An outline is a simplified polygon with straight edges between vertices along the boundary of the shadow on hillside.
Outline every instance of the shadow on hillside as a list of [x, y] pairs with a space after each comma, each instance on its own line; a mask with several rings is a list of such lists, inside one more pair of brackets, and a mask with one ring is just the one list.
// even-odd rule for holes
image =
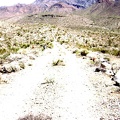
[[20, 118], [17, 120], [52, 120], [52, 117], [50, 117], [44, 114], [41, 114], [37, 116], [29, 115], [24, 116], [26, 117]]

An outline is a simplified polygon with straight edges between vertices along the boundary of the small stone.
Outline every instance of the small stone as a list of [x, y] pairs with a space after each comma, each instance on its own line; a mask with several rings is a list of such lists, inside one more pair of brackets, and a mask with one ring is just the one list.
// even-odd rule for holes
[[102, 70], [100, 68], [96, 68], [94, 72], [100, 72]]
[[11, 62], [20, 60], [21, 59], [24, 57], [22, 54], [11, 54], [5, 59]]

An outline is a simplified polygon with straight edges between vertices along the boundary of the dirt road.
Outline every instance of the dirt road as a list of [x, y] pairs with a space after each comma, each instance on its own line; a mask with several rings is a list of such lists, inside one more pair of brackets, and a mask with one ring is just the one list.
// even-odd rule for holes
[[[1, 89], [0, 98], [0, 120], [16, 120], [20, 117], [23, 117], [28, 114], [38, 115], [42, 113], [49, 116], [54, 120], [98, 120], [103, 119], [105, 115], [109, 116], [109, 108], [103, 108], [100, 103], [103, 96], [100, 96], [94, 86], [91, 82], [91, 80], [95, 74], [89, 66], [86, 61], [81, 58], [78, 58], [73, 54], [65, 48], [59, 44], [55, 42], [54, 44], [54, 48], [45, 50], [34, 62], [33, 66], [15, 74], [13, 81], [9, 84], [3, 89]], [[63, 60], [64, 66], [53, 66], [52, 63], [57, 60]], [[119, 118], [119, 108], [116, 113]], [[106, 119], [107, 120], [107, 116]]]

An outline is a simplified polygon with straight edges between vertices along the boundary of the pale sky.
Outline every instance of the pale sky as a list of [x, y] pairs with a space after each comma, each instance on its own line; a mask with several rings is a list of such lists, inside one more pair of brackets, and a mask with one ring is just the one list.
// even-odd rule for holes
[[36, 0], [0, 0], [0, 6], [9, 6], [14, 5], [18, 3], [22, 3], [29, 4], [35, 1]]

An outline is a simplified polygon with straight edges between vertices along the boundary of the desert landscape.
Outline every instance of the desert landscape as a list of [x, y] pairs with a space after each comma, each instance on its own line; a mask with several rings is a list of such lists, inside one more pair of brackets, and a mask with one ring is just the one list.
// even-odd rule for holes
[[0, 7], [0, 120], [120, 120], [120, 1], [106, 0], [75, 1], [67, 0], [37, 0], [30, 4], [19, 4], [12, 6], [4, 6]]

